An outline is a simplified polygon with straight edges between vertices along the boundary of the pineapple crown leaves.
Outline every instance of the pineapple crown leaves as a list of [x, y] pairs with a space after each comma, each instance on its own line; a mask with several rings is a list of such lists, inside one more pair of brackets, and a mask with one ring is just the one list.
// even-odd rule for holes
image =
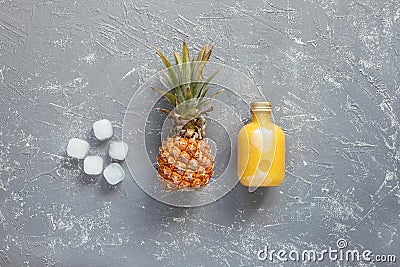
[[[172, 90], [168, 92], [151, 87], [153, 90], [163, 95], [169, 104], [176, 108], [179, 113], [186, 114], [190, 116], [201, 115], [210, 111], [209, 109], [203, 112], [199, 112], [206, 106], [209, 104], [211, 99], [214, 98], [224, 90], [221, 90], [208, 98], [205, 98], [209, 90], [208, 86], [211, 81], [217, 74], [220, 71], [221, 67], [219, 68], [206, 79], [203, 78], [203, 72], [205, 65], [210, 58], [214, 45], [202, 47], [196, 58], [194, 57], [190, 60], [189, 50], [185, 41], [183, 41], [182, 50], [182, 55], [174, 51], [175, 64], [172, 64], [167, 58], [159, 49], [155, 48], [157, 54], [165, 65], [166, 70], [162, 70], [162, 72], [168, 82], [168, 85]], [[159, 109], [162, 111], [169, 113], [171, 110]], [[199, 114], [187, 114], [195, 112]]]

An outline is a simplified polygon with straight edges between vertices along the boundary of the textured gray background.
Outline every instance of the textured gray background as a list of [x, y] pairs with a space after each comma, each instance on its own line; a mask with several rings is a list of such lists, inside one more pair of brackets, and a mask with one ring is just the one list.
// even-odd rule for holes
[[[271, 249], [306, 249], [336, 247], [337, 238], [346, 238], [350, 248], [370, 249], [377, 253], [400, 255], [399, 123], [400, 91], [400, 1], [348, 1], [328, 0], [294, 1], [259, 0], [198, 2], [193, 0], [167, 3], [152, 1], [34, 1], [4, 1], [0, 2], [0, 214], [0, 266], [244, 266], [267, 265], [257, 260], [256, 251], [268, 243]], [[165, 50], [179, 47], [184, 38], [195, 49], [206, 43], [214, 42], [216, 46], [213, 61], [224, 61], [252, 77], [266, 96], [274, 102], [277, 123], [285, 130], [287, 141], [287, 170], [285, 183], [278, 188], [262, 189], [251, 195], [240, 185], [222, 199], [210, 205], [192, 209], [180, 209], [161, 204], [145, 194], [129, 177], [121, 186], [110, 188], [100, 179], [93, 181], [82, 175], [76, 164], [65, 157], [65, 144], [70, 137], [88, 138], [93, 120], [107, 117], [118, 127], [115, 139], [119, 139], [124, 112], [133, 91], [162, 66], [150, 46], [155, 45]], [[376, 264], [358, 262], [351, 266], [372, 266]], [[318, 266], [335, 266], [339, 264], [326, 262]], [[107, 147], [101, 144], [97, 149], [101, 153]], [[291, 266], [310, 265], [291, 262]]]

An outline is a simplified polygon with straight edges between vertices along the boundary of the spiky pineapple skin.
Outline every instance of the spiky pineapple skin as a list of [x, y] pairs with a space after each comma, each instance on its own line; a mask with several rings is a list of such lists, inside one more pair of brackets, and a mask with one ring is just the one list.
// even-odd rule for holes
[[163, 95], [168, 103], [174, 108], [172, 110], [164, 109], [158, 109], [169, 114], [169, 118], [172, 119], [172, 126], [170, 130], [168, 139], [163, 142], [159, 150], [159, 154], [157, 158], [158, 166], [158, 177], [167, 189], [172, 189], [197, 188], [207, 185], [210, 179], [213, 174], [214, 158], [211, 152], [211, 147], [205, 139], [204, 141], [205, 134], [206, 120], [202, 117], [213, 109], [209, 106], [210, 100], [216, 97], [222, 90], [218, 91], [210, 97], [206, 96], [209, 90], [208, 86], [220, 69], [218, 69], [206, 79], [203, 76], [204, 67], [206, 63], [210, 58], [214, 46], [206, 45], [201, 49], [196, 57], [190, 58], [188, 47], [184, 41], [182, 47], [182, 55], [174, 51], [175, 65], [173, 65], [161, 51], [156, 48], [156, 52], [164, 64], [167, 69], [162, 72], [168, 83], [170, 91], [160, 90], [156, 88], [152, 87], [153, 90]]
[[178, 189], [185, 189], [198, 188], [207, 185], [213, 173], [214, 159], [210, 144], [205, 140], [199, 139], [192, 137], [191, 138], [179, 136], [169, 137], [164, 141], [159, 149], [159, 154], [157, 158], [158, 166], [158, 177], [167, 189], [173, 190]]

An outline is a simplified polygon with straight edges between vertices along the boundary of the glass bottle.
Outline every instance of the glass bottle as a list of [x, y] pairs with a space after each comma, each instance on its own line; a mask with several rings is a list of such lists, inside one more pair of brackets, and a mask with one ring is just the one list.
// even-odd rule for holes
[[285, 173], [285, 137], [281, 128], [273, 123], [270, 119], [270, 115], [272, 110], [272, 102], [252, 102], [251, 107], [252, 121], [241, 129], [238, 136], [238, 176], [242, 185], [249, 187], [263, 187], [276, 186], [280, 185], [283, 181]]

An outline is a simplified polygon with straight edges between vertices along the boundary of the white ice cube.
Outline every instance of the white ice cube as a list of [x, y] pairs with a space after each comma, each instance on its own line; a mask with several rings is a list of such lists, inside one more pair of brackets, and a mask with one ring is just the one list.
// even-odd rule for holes
[[111, 163], [104, 169], [103, 174], [108, 183], [112, 185], [115, 185], [125, 179], [125, 173], [121, 166], [117, 163]]
[[123, 142], [111, 142], [109, 149], [109, 154], [110, 158], [121, 161], [124, 160], [128, 152], [128, 150], [129, 148], [127, 143]]
[[73, 138], [69, 140], [67, 147], [67, 155], [74, 158], [81, 159], [85, 158], [86, 155], [90, 148], [89, 143], [84, 140], [82, 140], [77, 138]]
[[102, 119], [95, 122], [94, 122], [93, 126], [93, 130], [96, 138], [101, 141], [109, 139], [113, 136], [113, 129], [112, 125], [110, 121], [106, 119]]
[[103, 160], [101, 157], [97, 156], [87, 156], [84, 160], [84, 172], [89, 175], [100, 175], [103, 169]]

